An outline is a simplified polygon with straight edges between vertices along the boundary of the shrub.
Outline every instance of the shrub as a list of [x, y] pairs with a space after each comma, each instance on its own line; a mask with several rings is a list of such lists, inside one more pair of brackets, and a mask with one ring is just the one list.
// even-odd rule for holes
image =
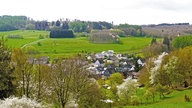
[[0, 103], [0, 108], [51, 108], [51, 106], [47, 106], [42, 104], [43, 103], [39, 103], [35, 100], [31, 100], [30, 98], [23, 97], [21, 98], [15, 97], [12, 97], [8, 98], [4, 99], [6, 100], [1, 100]]
[[37, 45], [39, 46], [43, 45], [39, 42], [37, 42]]
[[190, 102], [190, 97], [187, 95], [185, 95], [184, 98], [185, 98], [185, 102]]
[[44, 39], [44, 36], [40, 34], [39, 37], [39, 39]]

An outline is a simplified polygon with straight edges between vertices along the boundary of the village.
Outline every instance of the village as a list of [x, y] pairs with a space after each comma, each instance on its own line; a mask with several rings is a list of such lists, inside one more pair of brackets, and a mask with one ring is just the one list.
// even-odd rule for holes
[[136, 57], [132, 55], [124, 54], [117, 54], [112, 50], [107, 50], [109, 51], [104, 51], [100, 53], [96, 53], [95, 55], [89, 55], [88, 54], [87, 59], [90, 63], [87, 69], [90, 72], [96, 75], [98, 75], [102, 78], [109, 78], [111, 74], [116, 73], [114, 72], [118, 72], [122, 74], [123, 74], [124, 78], [125, 78], [129, 77], [133, 79], [137, 79], [139, 75], [139, 72], [138, 72], [144, 65], [144, 59], [143, 61], [140, 57]]

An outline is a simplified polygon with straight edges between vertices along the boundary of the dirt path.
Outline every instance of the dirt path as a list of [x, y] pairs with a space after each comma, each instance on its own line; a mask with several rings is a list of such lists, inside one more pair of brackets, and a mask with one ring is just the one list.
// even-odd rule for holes
[[32, 43], [28, 43], [22, 46], [21, 49], [22, 49], [27, 46], [29, 45], [33, 45], [38, 43], [39, 42], [46, 40], [48, 39], [39, 39], [39, 40], [31, 42]]

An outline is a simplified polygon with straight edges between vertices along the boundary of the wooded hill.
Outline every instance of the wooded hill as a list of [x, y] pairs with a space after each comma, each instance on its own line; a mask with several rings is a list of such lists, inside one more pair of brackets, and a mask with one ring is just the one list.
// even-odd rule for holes
[[192, 34], [192, 26], [188, 23], [176, 23], [174, 24], [164, 23], [156, 25], [152, 24], [153, 25], [136, 25], [124, 24], [114, 25], [113, 22], [99, 21], [83, 21], [75, 19], [76, 20], [64, 19], [58, 19], [57, 21], [53, 21], [49, 22], [47, 20], [37, 21], [33, 20], [33, 19], [26, 16], [15, 16], [3, 15], [5, 16], [0, 16], [0, 31], [20, 30], [22, 29], [27, 30], [49, 30], [49, 31], [56, 28], [61, 28], [67, 30], [71, 30], [76, 33], [89, 33], [93, 30], [106, 30], [113, 29], [120, 37], [131, 36], [141, 36], [160, 37], [174, 37], [184, 35], [188, 35]]
[[163, 23], [164, 24], [152, 25], [146, 25], [142, 26], [142, 30], [144, 31], [145, 35], [155, 37], [173, 37], [185, 35], [189, 35], [192, 34], [192, 26], [188, 23], [177, 23], [173, 24]]

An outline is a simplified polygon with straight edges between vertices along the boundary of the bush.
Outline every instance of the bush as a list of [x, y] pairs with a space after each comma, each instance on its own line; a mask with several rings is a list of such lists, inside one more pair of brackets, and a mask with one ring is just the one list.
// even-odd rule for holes
[[39, 39], [44, 39], [44, 36], [40, 34], [39, 37]]
[[185, 98], [185, 102], [190, 102], [190, 97], [188, 95], [184, 95], [186, 96], [183, 98]]
[[51, 106], [42, 105], [42, 104], [37, 102], [37, 101], [29, 99], [29, 98], [24, 97], [20, 98], [16, 97], [11, 97], [9, 98], [4, 99], [6, 100], [1, 100], [0, 103], [0, 108], [51, 108]]
[[39, 46], [43, 45], [39, 42], [36, 44]]

